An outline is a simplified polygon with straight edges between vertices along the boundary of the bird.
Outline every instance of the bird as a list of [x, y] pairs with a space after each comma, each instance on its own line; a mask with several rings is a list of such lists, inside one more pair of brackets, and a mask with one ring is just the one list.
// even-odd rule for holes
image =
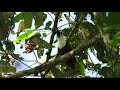
[[[72, 50], [72, 49], [67, 42], [66, 38], [65, 37], [62, 33], [63, 32], [60, 32], [57, 28], [56, 34], [57, 34], [58, 48], [58, 56], [61, 56], [68, 52]], [[75, 69], [75, 57], [71, 57], [71, 59], [65, 62], [70, 69]]]

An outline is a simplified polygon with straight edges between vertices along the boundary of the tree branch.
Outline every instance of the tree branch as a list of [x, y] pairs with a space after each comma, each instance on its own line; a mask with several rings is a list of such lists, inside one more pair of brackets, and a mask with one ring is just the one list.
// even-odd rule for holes
[[41, 66], [38, 66], [32, 69], [21, 71], [12, 75], [11, 75], [7, 78], [17, 78], [21, 77], [35, 73], [44, 71], [45, 70], [49, 69], [61, 62], [66, 61], [71, 59], [71, 57], [73, 57], [79, 53], [81, 53], [85, 50], [92, 46], [98, 42], [102, 40], [101, 39], [100, 35], [96, 35], [94, 38], [90, 39], [85, 42], [81, 43], [82, 44], [69, 52], [63, 55], [59, 58], [56, 58], [56, 59], [45, 63], [40, 65]]
[[[54, 27], [53, 25], [52, 32], [50, 40], [50, 44], [52, 44], [54, 39], [54, 38], [57, 28], [58, 19], [60, 12], [57, 12], [55, 16]], [[52, 49], [48, 49], [48, 52], [45, 54], [47, 54], [47, 58], [46, 62], [48, 62], [50, 58], [50, 56]]]
[[[55, 16], [54, 27], [53, 25], [52, 32], [50, 40], [50, 44], [52, 44], [54, 39], [55, 33], [56, 33], [58, 20], [59, 18], [58, 19], [60, 12], [57, 12]], [[48, 49], [47, 54], [46, 52], [47, 58], [46, 62], [48, 62], [51, 56], [50, 56], [52, 49]], [[45, 72], [46, 73], [41, 76], [44, 78], [46, 74], [51, 70], [49, 69]]]

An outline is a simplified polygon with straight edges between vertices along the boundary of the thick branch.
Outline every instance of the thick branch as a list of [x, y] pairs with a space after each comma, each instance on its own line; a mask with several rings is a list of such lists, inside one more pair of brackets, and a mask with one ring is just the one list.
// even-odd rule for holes
[[98, 35], [93, 38], [83, 43], [82, 44], [71, 51], [63, 55], [59, 58], [56, 58], [56, 59], [45, 63], [32, 69], [21, 71], [10, 76], [8, 77], [11, 78], [17, 78], [29, 75], [35, 73], [41, 72], [47, 69], [49, 69], [54, 66], [61, 62], [69, 60], [70, 58], [75, 56], [76, 54], [81, 53], [83, 53], [81, 52], [87, 49], [95, 44], [101, 40], [100, 35]]

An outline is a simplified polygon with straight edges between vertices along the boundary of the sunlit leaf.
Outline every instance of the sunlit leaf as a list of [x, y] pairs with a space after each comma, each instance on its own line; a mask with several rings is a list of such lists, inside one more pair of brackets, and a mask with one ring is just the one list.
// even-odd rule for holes
[[18, 22], [23, 19], [23, 14], [21, 13], [17, 15], [14, 17], [14, 22]]
[[115, 47], [120, 45], [120, 32], [118, 32], [114, 37], [111, 44], [112, 47]]
[[29, 38], [34, 31], [36, 29], [31, 29], [33, 30], [27, 30], [26, 29], [25, 34], [23, 34], [17, 37], [17, 38], [14, 42], [14, 43], [25, 42], [25, 40]]
[[85, 66], [82, 59], [77, 59], [76, 61], [78, 62], [76, 62], [79, 69], [80, 76], [81, 75], [85, 75]]

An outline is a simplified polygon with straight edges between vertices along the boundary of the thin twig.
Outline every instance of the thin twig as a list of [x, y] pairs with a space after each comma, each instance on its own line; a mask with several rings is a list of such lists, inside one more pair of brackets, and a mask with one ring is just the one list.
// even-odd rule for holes
[[37, 62], [34, 60], [21, 60], [19, 61], [31, 62]]
[[[30, 65], [30, 67], [36, 64], [38, 62], [33, 63], [35, 64]], [[27, 68], [29, 67], [25, 68], [26, 71]]]
[[74, 19], [75, 22], [75, 18], [70, 14], [69, 13], [71, 12], [68, 13], [70, 16], [71, 17]]
[[59, 28], [63, 26], [68, 25], [70, 23], [65, 23], [67, 24], [64, 24], [58, 27]]
[[91, 63], [92, 61], [92, 60], [89, 54], [87, 54], [90, 59]]
[[[71, 14], [70, 13], [69, 11], [69, 18]], [[69, 23], [69, 28], [70, 26], [70, 21]]]
[[33, 52], [33, 53], [36, 59], [36, 62], [39, 63], [39, 60], [38, 62], [37, 57], [34, 51]]
[[26, 64], [19, 60], [17, 60], [26, 66], [27, 66], [27, 69], [28, 67], [32, 69], [29, 65]]
[[50, 14], [47, 12], [53, 20], [54, 22], [54, 19], [51, 14]]

